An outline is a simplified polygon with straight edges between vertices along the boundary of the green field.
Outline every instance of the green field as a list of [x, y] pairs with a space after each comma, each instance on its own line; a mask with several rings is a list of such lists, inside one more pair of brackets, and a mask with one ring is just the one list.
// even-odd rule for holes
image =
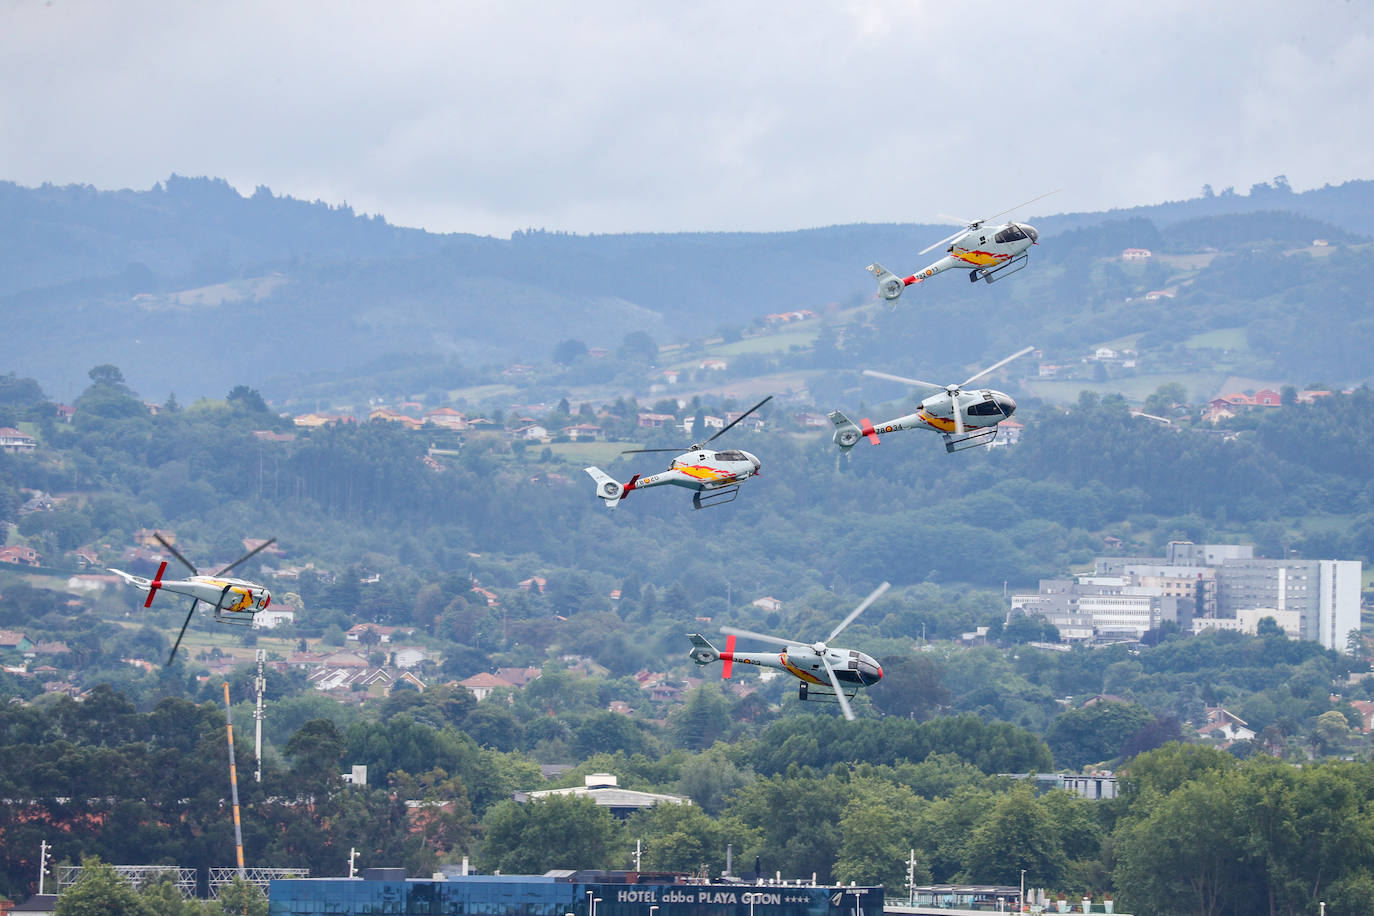
[[1185, 346], [1192, 349], [1202, 348], [1225, 349], [1236, 351], [1248, 351], [1245, 328], [1223, 328], [1194, 335], [1185, 341]]

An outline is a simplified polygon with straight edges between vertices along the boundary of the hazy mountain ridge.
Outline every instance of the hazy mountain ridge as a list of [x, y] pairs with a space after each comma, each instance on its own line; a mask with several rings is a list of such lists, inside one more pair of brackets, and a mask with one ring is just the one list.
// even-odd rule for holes
[[[102, 191], [80, 186], [27, 188], [0, 182], [0, 306], [13, 316], [11, 369], [46, 381], [82, 377], [91, 364], [114, 362], [147, 396], [219, 394], [248, 377], [288, 380], [368, 362], [389, 353], [433, 354], [473, 365], [544, 361], [556, 341], [571, 337], [612, 348], [629, 332], [644, 330], [660, 342], [709, 336], [724, 325], [746, 326], [769, 312], [869, 302], [873, 285], [861, 268], [876, 258], [897, 271], [914, 270], [934, 257], [915, 253], [950, 230], [942, 225], [859, 224], [784, 232], [579, 235], [529, 230], [504, 239], [399, 228], [341, 207], [275, 196], [264, 187], [244, 198], [223, 180], [174, 176], [149, 191]], [[998, 328], [960, 328], [955, 335], [972, 354], [1032, 335], [1114, 333], [1091, 300], [1118, 296], [1116, 279], [1089, 276], [1090, 263], [1132, 246], [1187, 251], [1274, 239], [1301, 246], [1320, 236], [1337, 243], [1362, 240], [1341, 225], [1361, 226], [1356, 214], [1374, 202], [1374, 182], [1363, 181], [1296, 194], [1282, 186], [1104, 213], [1025, 217], [1042, 231], [1033, 266], [1014, 283], [972, 287], [955, 276], [912, 291], [898, 306], [924, 324], [933, 310], [990, 318]], [[182, 295], [173, 309], [168, 298], [176, 292], [277, 274], [283, 279], [259, 298]]]

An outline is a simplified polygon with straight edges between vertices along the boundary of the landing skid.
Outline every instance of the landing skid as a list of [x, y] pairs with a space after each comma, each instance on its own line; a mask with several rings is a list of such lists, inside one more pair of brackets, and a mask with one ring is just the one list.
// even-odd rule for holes
[[[813, 685], [803, 682], [799, 684], [799, 699], [803, 701], [818, 701], [839, 703], [834, 690], [831, 686]], [[858, 686], [849, 690], [845, 690], [844, 694], [847, 699], [852, 700], [857, 696]]]
[[991, 426], [985, 428], [969, 431], [962, 436], [945, 433], [943, 437], [947, 454], [982, 446], [989, 446], [995, 440], [998, 430], [998, 426]]
[[693, 496], [693, 509], [700, 509], [734, 501], [740, 488], [737, 484], [731, 487], [710, 491], [697, 491]]
[[1024, 253], [1006, 262], [995, 268], [981, 268], [970, 271], [969, 278], [971, 283], [981, 279], [990, 284], [1006, 277], [1024, 268], [1028, 259], [1028, 253]]

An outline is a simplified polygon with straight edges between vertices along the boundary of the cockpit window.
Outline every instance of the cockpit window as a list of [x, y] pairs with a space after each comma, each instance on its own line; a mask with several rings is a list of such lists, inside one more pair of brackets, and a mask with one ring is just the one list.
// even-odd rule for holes
[[748, 459], [741, 450], [724, 450], [716, 453], [716, 459], [726, 461], [744, 461]]
[[1009, 243], [1027, 238], [1026, 234], [1017, 224], [1010, 224], [1004, 229], [993, 236], [996, 243]]
[[994, 416], [1001, 415], [1003, 411], [999, 404], [994, 400], [990, 400], [977, 403], [968, 407], [967, 411], [970, 416]]

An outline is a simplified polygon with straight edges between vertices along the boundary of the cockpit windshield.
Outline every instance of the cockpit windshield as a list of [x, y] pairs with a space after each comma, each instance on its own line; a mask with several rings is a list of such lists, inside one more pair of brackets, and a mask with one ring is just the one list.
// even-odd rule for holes
[[716, 452], [716, 459], [723, 461], [747, 461], [748, 459], [741, 450], [727, 450]]
[[1003, 244], [1026, 239], [1027, 235], [1018, 224], [1012, 223], [994, 236], [994, 241]]

